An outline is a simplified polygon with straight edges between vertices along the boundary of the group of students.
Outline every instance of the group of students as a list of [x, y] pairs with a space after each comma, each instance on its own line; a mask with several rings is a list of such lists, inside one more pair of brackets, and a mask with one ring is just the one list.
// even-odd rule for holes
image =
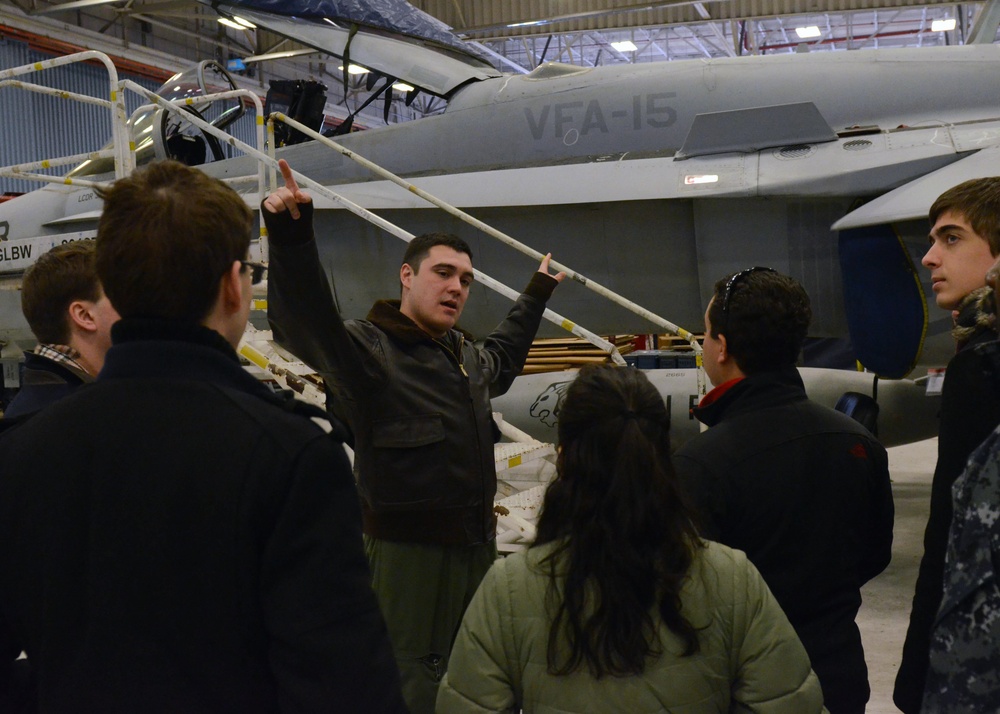
[[[104, 192], [97, 242], [56, 248], [25, 276], [23, 306], [41, 346], [26, 358], [24, 386], [0, 425], [0, 712], [349, 712], [660, 711], [863, 712], [870, 693], [856, 617], [861, 586], [889, 564], [894, 516], [885, 449], [861, 425], [808, 400], [795, 366], [811, 317], [808, 295], [796, 281], [767, 268], [750, 268], [719, 280], [705, 315], [705, 369], [715, 387], [693, 413], [711, 428], [671, 454], [668, 413], [658, 392], [640, 371], [610, 367], [581, 369], [560, 406], [557, 476], [546, 492], [535, 542], [524, 552], [496, 560], [493, 445], [497, 437], [488, 400], [507, 390], [523, 365], [546, 302], [565, 275], [550, 273], [548, 255], [506, 317], [484, 341], [475, 344], [456, 327], [473, 281], [472, 250], [455, 235], [429, 233], [410, 242], [400, 270], [401, 299], [375, 303], [365, 321], [341, 319], [312, 233], [312, 201], [283, 161], [284, 186], [261, 202], [270, 238], [269, 316], [276, 340], [323, 375], [330, 398], [328, 413], [269, 389], [242, 370], [236, 352], [263, 267], [248, 260], [253, 214], [225, 184], [173, 161], [141, 169]], [[939, 303], [948, 308], [959, 270], [936, 256], [964, 240], [985, 240], [979, 210], [959, 201], [938, 213], [927, 258]], [[945, 435], [957, 379], [948, 368], [932, 522], [951, 520], [939, 504], [946, 450], [959, 448]], [[947, 669], [935, 666], [927, 680], [928, 711], [955, 696]], [[983, 451], [963, 505], [988, 494], [996, 463]], [[952, 640], [934, 630], [934, 642], [914, 657], [955, 666]], [[932, 634], [915, 609], [909, 637]], [[975, 377], [996, 352], [976, 349]], [[75, 282], [50, 277], [68, 264]], [[901, 690], [925, 692], [922, 676]], [[354, 449], [353, 474], [341, 443]]]

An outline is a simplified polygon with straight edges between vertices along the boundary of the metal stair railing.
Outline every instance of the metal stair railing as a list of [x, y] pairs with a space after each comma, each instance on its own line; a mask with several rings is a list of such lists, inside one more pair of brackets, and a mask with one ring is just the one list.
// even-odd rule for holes
[[[116, 178], [121, 178], [129, 174], [134, 168], [134, 161], [127, 130], [126, 110], [122, 90], [114, 64], [106, 54], [95, 51], [85, 51], [0, 71], [0, 88], [11, 87], [92, 104], [108, 109], [111, 114], [112, 136], [112, 149], [99, 151], [4, 167], [0, 167], [0, 176], [45, 182], [88, 187], [99, 186], [104, 184], [84, 179], [73, 179], [30, 173], [35, 170], [81, 162], [88, 159], [113, 158]], [[81, 61], [99, 61], [109, 74], [109, 98], [105, 99], [42, 86], [14, 79], [16, 77]]]

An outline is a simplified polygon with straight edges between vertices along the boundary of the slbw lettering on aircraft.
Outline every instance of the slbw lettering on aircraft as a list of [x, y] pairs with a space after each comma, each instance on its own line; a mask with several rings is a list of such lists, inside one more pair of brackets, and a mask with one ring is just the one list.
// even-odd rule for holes
[[[57, 245], [82, 240], [93, 240], [97, 231], [80, 232], [38, 237], [20, 240], [0, 242], [0, 273], [20, 272], [24, 270], [42, 254]], [[0, 225], [0, 235], [6, 235], [3, 225]]]
[[618, 107], [610, 110], [602, 106], [600, 100], [561, 102], [544, 105], [536, 112], [530, 107], [524, 109], [529, 129], [535, 140], [540, 140], [548, 134], [558, 139], [565, 139], [574, 134], [581, 137], [593, 132], [610, 133], [611, 127], [626, 126], [632, 130], [639, 130], [646, 126], [654, 128], [665, 128], [675, 123], [678, 114], [668, 101], [676, 96], [676, 92], [662, 92], [633, 96], [631, 106], [627, 108]]
[[0, 245], [0, 262], [15, 261], [25, 259], [30, 259], [32, 252], [33, 245], [18, 245], [9, 243], [5, 245]]

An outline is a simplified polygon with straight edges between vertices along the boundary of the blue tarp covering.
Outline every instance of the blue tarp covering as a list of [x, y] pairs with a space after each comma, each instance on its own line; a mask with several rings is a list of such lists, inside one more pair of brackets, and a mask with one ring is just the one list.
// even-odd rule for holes
[[839, 238], [839, 250], [844, 291], [845, 310], [851, 338], [858, 360], [868, 369], [885, 378], [902, 378], [912, 370], [920, 354], [927, 323], [926, 302], [915, 268], [905, 248], [890, 226], [882, 225], [841, 231]]

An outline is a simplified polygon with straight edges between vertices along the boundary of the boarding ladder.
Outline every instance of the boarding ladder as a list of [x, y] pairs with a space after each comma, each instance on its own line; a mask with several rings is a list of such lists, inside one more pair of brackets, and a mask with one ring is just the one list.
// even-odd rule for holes
[[[153, 106], [175, 115], [258, 161], [257, 200], [277, 186], [277, 161], [275, 156], [274, 121], [281, 121], [314, 140], [529, 257], [541, 262], [543, 254], [464, 212], [278, 111], [266, 118], [267, 143], [262, 135], [265, 122], [259, 97], [249, 90], [238, 90], [170, 102], [130, 80], [120, 79], [110, 58], [99, 52], [89, 51], [0, 71], [0, 89], [12, 87], [98, 105], [109, 110], [112, 118], [112, 149], [104, 150], [0, 168], [0, 175], [45, 182], [94, 187], [106, 184], [83, 179], [70, 179], [39, 174], [38, 170], [112, 156], [117, 179], [129, 174], [135, 167], [134, 152], [136, 147], [129, 134], [132, 118], [126, 118], [124, 92], [131, 91], [145, 98], [150, 103], [136, 110], [133, 117]], [[547, 480], [552, 475], [553, 446], [539, 443], [501, 421], [501, 428], [510, 442], [497, 445], [496, 458], [498, 474], [501, 478], [500, 525], [498, 543], [507, 550], [534, 537], [532, 521]], [[298, 392], [305, 400], [325, 406], [321, 387], [309, 376], [312, 370], [274, 346], [267, 331], [255, 331], [250, 327], [239, 353], [281, 384]], [[105, 66], [109, 79], [109, 95], [106, 99], [71, 93], [25, 82], [17, 77], [70, 63], [95, 60]], [[184, 104], [209, 102], [235, 97], [247, 98], [257, 111], [257, 147], [250, 146], [183, 109]], [[705, 392], [705, 380], [701, 360], [701, 347], [693, 334], [616, 293], [562, 263], [552, 259], [550, 268], [565, 272], [568, 278], [689, 342], [696, 357], [699, 395]], [[326, 198], [408, 243], [415, 236], [310, 178], [292, 170], [300, 186]], [[626, 363], [612, 343], [547, 308], [544, 318], [599, 348], [621, 367]], [[475, 281], [515, 301], [519, 293], [475, 268]], [[266, 233], [261, 219], [258, 249], [262, 259], [267, 260]], [[266, 301], [257, 300], [254, 307], [266, 309]], [[248, 196], [249, 204], [254, 207], [260, 202]]]

